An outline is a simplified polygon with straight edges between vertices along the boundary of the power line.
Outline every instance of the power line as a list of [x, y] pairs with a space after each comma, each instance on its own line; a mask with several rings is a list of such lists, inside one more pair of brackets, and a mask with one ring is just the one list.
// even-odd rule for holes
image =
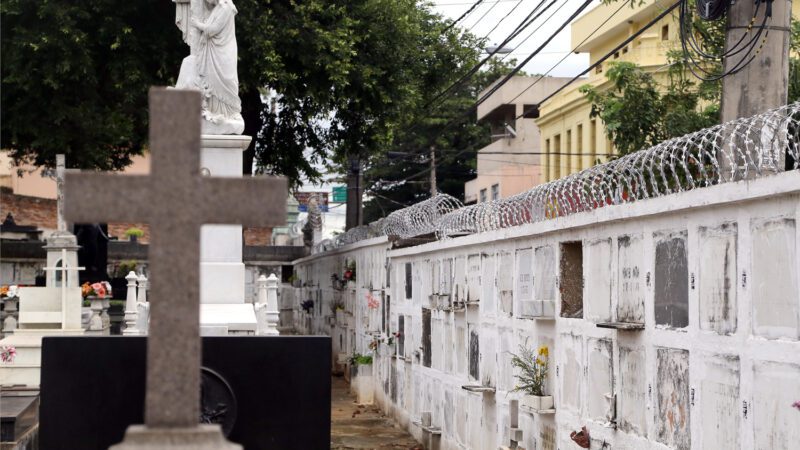
[[[503, 16], [499, 22], [497, 22], [493, 28], [483, 36], [482, 41], [486, 41], [491, 34], [491, 33], [495, 31], [505, 20], [507, 18], [522, 4], [523, 0], [518, 0], [517, 2], [510, 11]], [[502, 47], [497, 47], [500, 48]]]
[[441, 34], [444, 34], [452, 28], [478, 7], [484, 0], [477, 0], [472, 6], [459, 17], [454, 21], [452, 22], [441, 31]]
[[[536, 105], [536, 107], [548, 100], [571, 84], [576, 80], [590, 71], [606, 60], [654, 25], [678, 6], [679, 6], [682, 0], [679, 0], [656, 17], [604, 56], [599, 60], [573, 78], [570, 82], [557, 89]], [[426, 168], [418, 173], [410, 176], [398, 181], [399, 182], [407, 181], [416, 177], [427, 173], [432, 168]], [[489, 96], [484, 96], [462, 114], [466, 114], [476, 109], [481, 102], [486, 100]], [[455, 158], [471, 150], [468, 148], [458, 152], [452, 157]], [[528, 109], [514, 119], [520, 118], [531, 111]], [[445, 127], [445, 130], [455, 122], [452, 119]], [[559, 32], [564, 27], [562, 26], [553, 36]], [[506, 77], [504, 82], [511, 78]], [[585, 8], [585, 3], [581, 8]], [[577, 15], [573, 14], [573, 18]], [[492, 93], [497, 91], [495, 89]]]
[[476, 22], [472, 25], [468, 27], [467, 28], [471, 30], [476, 26], [496, 7], [498, 3], [494, 2], [490, 6]]
[[[600, 65], [617, 52], [623, 48], [658, 22], [680, 5], [683, 0], [680, 0], [669, 7], [643, 27], [635, 33], [630, 36], [593, 64], [574, 77], [567, 83], [556, 89], [535, 105], [533, 106], [536, 108], [550, 99], [587, 73]], [[527, 110], [523, 108], [523, 112], [514, 119], [518, 119], [526, 115], [531, 112], [532, 108]]]

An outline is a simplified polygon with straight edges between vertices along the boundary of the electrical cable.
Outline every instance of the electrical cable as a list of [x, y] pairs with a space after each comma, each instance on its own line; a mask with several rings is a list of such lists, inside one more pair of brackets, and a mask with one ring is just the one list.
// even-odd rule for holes
[[472, 6], [459, 17], [455, 20], [446, 26], [441, 32], [442, 35], [447, 32], [462, 20], [464, 19], [476, 9], [484, 0], [477, 0]]

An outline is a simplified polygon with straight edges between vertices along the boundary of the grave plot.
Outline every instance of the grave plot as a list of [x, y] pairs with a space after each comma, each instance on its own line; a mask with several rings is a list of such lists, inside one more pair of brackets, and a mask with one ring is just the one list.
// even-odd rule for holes
[[500, 311], [508, 315], [513, 315], [513, 285], [514, 263], [514, 256], [510, 252], [504, 251], [499, 253], [499, 267], [503, 269], [498, 271], [497, 286], [499, 301], [499, 307]]
[[612, 341], [605, 339], [597, 339], [589, 338], [587, 342], [587, 354], [588, 382], [587, 413], [590, 418], [601, 423], [612, 423], [616, 420], [614, 382], [614, 374], [612, 362]]
[[496, 272], [495, 261], [495, 255], [491, 254], [483, 254], [481, 258], [481, 293], [482, 313], [492, 315], [496, 314], [495, 289]]
[[688, 299], [689, 281], [686, 240], [687, 236], [687, 231], [661, 232], [654, 234], [655, 247], [654, 296], [655, 324], [669, 328], [684, 328], [688, 326]]
[[754, 379], [752, 412], [744, 401], [741, 406], [745, 421], [753, 419], [754, 435], [755, 449], [785, 449], [796, 448], [800, 438], [800, 411], [791, 405], [800, 398], [800, 365], [763, 361], [756, 361], [753, 375]]
[[646, 436], [646, 413], [647, 409], [646, 386], [646, 368], [645, 351], [643, 347], [630, 347], [619, 346], [620, 364], [619, 396], [618, 401], [619, 408], [618, 413], [618, 424], [622, 431], [642, 436]]
[[553, 246], [546, 246], [536, 247], [534, 255], [534, 300], [541, 305], [542, 316], [551, 318], [555, 315], [556, 272], [555, 255]]
[[559, 271], [559, 286], [561, 298], [561, 317], [568, 318], [583, 318], [583, 269], [583, 247], [581, 241], [576, 242], [565, 242], [560, 244], [560, 249], [561, 253]]
[[454, 305], [466, 302], [466, 256], [457, 256], [454, 261], [453, 291], [453, 301]]
[[559, 354], [562, 354], [558, 376], [560, 380], [561, 393], [560, 398], [561, 404], [557, 405], [557, 409], [562, 408], [573, 412], [577, 414], [581, 413], [583, 369], [584, 354], [583, 349], [583, 341], [581, 337], [568, 334], [562, 334], [560, 339], [562, 348]]
[[618, 299], [617, 306], [617, 320], [626, 323], [638, 323], [643, 324], [645, 320], [645, 300], [643, 243], [641, 235], [632, 235], [630, 236], [619, 236], [618, 241], [618, 268], [617, 277], [618, 281], [617, 292]]
[[741, 434], [739, 409], [740, 403], [740, 365], [738, 356], [713, 354], [704, 356], [701, 360], [704, 369], [699, 392], [695, 392], [692, 402], [697, 403], [699, 400], [700, 418], [703, 427], [702, 434], [702, 448], [715, 449], [731, 449], [740, 448]]
[[467, 302], [477, 302], [480, 300], [481, 286], [481, 254], [472, 254], [467, 257]]
[[689, 354], [687, 350], [668, 348], [656, 348], [656, 365], [657, 363], [655, 390], [655, 437], [657, 441], [677, 450], [688, 450], [691, 444], [690, 427], [690, 397], [689, 374]]
[[533, 317], [541, 315], [541, 310], [536, 311], [533, 295], [533, 250], [530, 248], [516, 250], [516, 271], [514, 297], [516, 302], [516, 309], [520, 317]]
[[724, 335], [733, 334], [737, 329], [737, 226], [734, 222], [712, 228], [704, 227], [699, 228], [699, 252], [698, 275], [699, 307], [700, 329]]
[[612, 284], [611, 261], [611, 238], [588, 242], [585, 246], [585, 252], [586, 296], [586, 309], [585, 318], [595, 323], [611, 321], [611, 292]]
[[[798, 261], [796, 250], [796, 220], [789, 218], [778, 218], [765, 220], [754, 220], [751, 224], [752, 246], [752, 275], [750, 291], [752, 296], [753, 313], [753, 334], [769, 339], [787, 339], [796, 340], [800, 339], [800, 291], [798, 291], [797, 267]], [[780, 260], [780, 264], [773, 263]]]

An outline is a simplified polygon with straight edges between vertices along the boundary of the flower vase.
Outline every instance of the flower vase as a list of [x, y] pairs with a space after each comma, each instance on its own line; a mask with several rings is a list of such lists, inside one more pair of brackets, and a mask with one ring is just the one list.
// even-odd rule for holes
[[554, 404], [552, 396], [544, 396], [528, 395], [524, 395], [522, 399], [522, 405], [536, 411], [547, 410], [552, 409]]
[[95, 332], [95, 334], [100, 334], [103, 330], [104, 326], [104, 322], [102, 317], [103, 307], [103, 299], [95, 296], [90, 296], [86, 298], [90, 303], [90, 308], [92, 312], [92, 316], [89, 320], [88, 332], [89, 331]]
[[103, 324], [104, 329], [110, 329], [110, 316], [108, 312], [110, 307], [110, 300], [107, 296], [102, 299], [102, 312], [101, 316]]
[[5, 336], [11, 335], [17, 327], [17, 323], [18, 297], [14, 296], [12, 297], [8, 297], [4, 300], [6, 316], [2, 324], [2, 331]]

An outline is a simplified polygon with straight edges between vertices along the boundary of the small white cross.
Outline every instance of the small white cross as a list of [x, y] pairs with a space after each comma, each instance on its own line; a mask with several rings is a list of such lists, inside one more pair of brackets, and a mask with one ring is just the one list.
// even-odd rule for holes
[[62, 249], [61, 267], [46, 267], [42, 270], [55, 272], [62, 271], [61, 292], [62, 297], [61, 306], [62, 317], [61, 324], [64, 330], [66, 322], [67, 298], [67, 293], [66, 288], [69, 287], [69, 279], [70, 281], [69, 272], [71, 270], [85, 270], [85, 267], [72, 267], [67, 265], [67, 249]]

